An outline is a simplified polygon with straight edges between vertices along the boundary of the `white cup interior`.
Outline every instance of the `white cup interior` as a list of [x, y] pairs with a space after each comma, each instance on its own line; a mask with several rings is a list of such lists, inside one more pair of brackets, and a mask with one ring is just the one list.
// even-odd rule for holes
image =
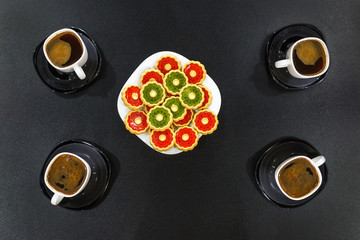
[[[85, 54], [86, 49], [85, 45], [78, 33], [73, 30], [69, 28], [63, 28], [65, 29], [61, 29], [51, 34], [44, 42], [43, 47], [43, 51], [46, 58], [49, 63], [55, 68], [61, 71], [61, 70], [65, 70], [73, 68], [84, 56], [86, 53]], [[81, 45], [82, 49], [82, 54], [80, 58], [77, 61], [70, 65], [65, 67], [60, 67], [55, 65], [50, 59], [47, 52], [46, 48], [49, 42], [55, 37], [56, 37], [60, 34], [64, 33], [65, 32], [70, 32], [75, 35], [76, 35]]]
[[[306, 156], [295, 156], [286, 160], [277, 167], [275, 171], [275, 178], [277, 185], [283, 194], [289, 199], [297, 201], [302, 200], [309, 197], [316, 192], [321, 185], [322, 183], [322, 175], [320, 170], [319, 167], [322, 164], [325, 162], [325, 158], [323, 159], [324, 161], [320, 161], [319, 166], [318, 165], [317, 166], [315, 162]], [[314, 168], [315, 169], [319, 179], [318, 183], [315, 188], [314, 188], [308, 193], [300, 197], [296, 198], [289, 196], [282, 188], [279, 181], [279, 174], [283, 168], [293, 161], [299, 158], [303, 158], [307, 160]]]
[[[61, 198], [65, 197], [70, 198], [68, 197], [73, 197], [80, 193], [86, 186], [90, 178], [91, 174], [91, 168], [89, 164], [83, 159], [77, 155], [67, 152], [62, 152], [53, 157], [51, 161], [49, 163], [46, 169], [44, 176], [44, 180], [45, 184], [54, 194], [54, 196], [57, 195], [61, 197]], [[65, 194], [54, 189], [48, 181], [47, 177], [51, 168], [52, 164], [56, 161], [58, 157], [62, 156], [63, 155], [70, 155], [75, 157], [82, 161], [86, 167], [86, 176], [84, 181], [81, 187], [80, 187], [78, 191], [77, 191], [73, 194]], [[59, 203], [61, 200], [60, 198], [60, 200]]]
[[[290, 50], [290, 53], [289, 58], [294, 67], [294, 69], [296, 72], [298, 74], [304, 77], [314, 77], [319, 76], [326, 72], [328, 69], [330, 60], [329, 58], [329, 54], [328, 49], [324, 41], [318, 38], [314, 37], [308, 37], [299, 40], [293, 44], [289, 50]], [[318, 73], [309, 75], [301, 74], [295, 66], [293, 60], [294, 50], [297, 45], [305, 41], [307, 41], [311, 40], [319, 42], [321, 45], [325, 54], [325, 65], [323, 69], [323, 70]]]

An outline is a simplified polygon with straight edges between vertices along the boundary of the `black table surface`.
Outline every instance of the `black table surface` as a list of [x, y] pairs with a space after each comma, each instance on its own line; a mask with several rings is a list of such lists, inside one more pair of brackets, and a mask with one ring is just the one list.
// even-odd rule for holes
[[[3, 0], [0, 4], [0, 124], [0, 239], [360, 239], [360, 233], [360, 179], [359, 148], [360, 136], [360, 35], [359, 0], [302, 1], [266, 0], [218, 1], [35, 1]], [[153, 151], [125, 129], [117, 111], [117, 99], [122, 86], [139, 64], [150, 55], [163, 49], [177, 52], [191, 59], [201, 61], [217, 84], [222, 94], [222, 106], [218, 116], [220, 121], [218, 129], [211, 135], [201, 138], [197, 147], [193, 151], [170, 156]], [[75, 211], [53, 206], [40, 190], [39, 175], [47, 156], [58, 143], [69, 139], [83, 139], [100, 145], [111, 160], [113, 173], [108, 193], [100, 205], [90, 210]], [[303, 206], [291, 209], [281, 208], [268, 201], [260, 192], [254, 177], [255, 164], [264, 149], [273, 142], [284, 137], [297, 137], [312, 144], [327, 158], [328, 182], [321, 193]], [[52, 32], [67, 26], [79, 27], [88, 32], [100, 46], [104, 60], [102, 70], [95, 82], [80, 92], [66, 96], [54, 93], [39, 79], [32, 62], [33, 52], [37, 45]], [[285, 26], [296, 23], [309, 23], [319, 28], [324, 35], [330, 52], [330, 68], [323, 82], [307, 90], [289, 91], [278, 86], [271, 78], [266, 65], [265, 54], [266, 42], [273, 32]]]

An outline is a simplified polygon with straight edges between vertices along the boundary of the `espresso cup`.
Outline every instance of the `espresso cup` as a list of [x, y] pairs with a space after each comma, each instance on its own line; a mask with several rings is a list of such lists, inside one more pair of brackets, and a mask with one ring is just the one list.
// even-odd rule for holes
[[325, 163], [326, 160], [324, 156], [319, 156], [312, 159], [306, 156], [299, 156], [301, 155], [289, 158], [283, 162], [276, 168], [275, 173], [275, 178], [277, 185], [283, 194], [288, 198], [292, 200], [302, 200], [309, 197], [316, 192], [322, 183], [322, 175], [318, 167]]
[[53, 157], [46, 169], [44, 176], [44, 181], [46, 185], [54, 194], [51, 200], [52, 205], [56, 205], [60, 203], [64, 197], [68, 198], [73, 197], [79, 194], [86, 186], [90, 178], [91, 174], [91, 169], [88, 163], [83, 159], [77, 155], [67, 152], [62, 152]]
[[274, 63], [276, 68], [284, 68], [286, 67], [288, 71], [293, 77], [303, 79], [317, 77], [323, 74], [328, 70], [330, 59], [328, 50], [326, 44], [321, 39], [314, 37], [306, 37], [308, 38], [303, 38], [294, 43], [287, 51], [286, 55], [286, 59], [280, 60]]
[[51, 66], [60, 71], [66, 73], [75, 71], [76, 75], [81, 79], [85, 79], [86, 75], [82, 67], [86, 63], [88, 59], [88, 53], [85, 45], [78, 33], [73, 30], [68, 28], [64, 28], [53, 33], [46, 39], [43, 45], [43, 51], [47, 60], [51, 65]]

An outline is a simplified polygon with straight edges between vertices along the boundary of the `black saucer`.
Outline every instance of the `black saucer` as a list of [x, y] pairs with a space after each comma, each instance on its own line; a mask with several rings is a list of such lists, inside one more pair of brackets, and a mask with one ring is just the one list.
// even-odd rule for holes
[[303, 155], [312, 158], [321, 155], [315, 148], [305, 141], [294, 138], [280, 141], [276, 143], [266, 150], [259, 160], [257, 164], [255, 173], [256, 177], [257, 183], [265, 197], [270, 201], [282, 207], [290, 208], [299, 206], [307, 202], [313, 198], [322, 190], [326, 183], [328, 174], [325, 163], [319, 167], [323, 178], [322, 184], [319, 188], [314, 194], [307, 198], [299, 201], [292, 200], [283, 195], [281, 191], [278, 187], [275, 178], [275, 171], [278, 165], [280, 165], [283, 161], [292, 156], [299, 155]]
[[83, 158], [90, 166], [92, 170], [91, 176], [88, 183], [82, 192], [74, 197], [70, 198], [64, 198], [59, 204], [61, 207], [79, 210], [89, 209], [95, 207], [102, 201], [110, 180], [111, 172], [110, 162], [106, 156], [99, 148], [94, 146], [94, 145], [82, 140], [70, 140], [61, 143], [53, 149], [47, 158], [43, 166], [40, 176], [40, 185], [43, 192], [50, 200], [54, 193], [46, 187], [44, 180], [44, 174], [47, 166], [54, 156], [61, 152], [68, 152], [73, 153]]
[[282, 87], [289, 90], [304, 89], [317, 84], [321, 82], [325, 78], [326, 72], [320, 76], [312, 78], [304, 79], [299, 79], [294, 77], [288, 72], [287, 68], [275, 68], [275, 62], [286, 58], [286, 53], [289, 47], [295, 42], [302, 38], [309, 37], [316, 37], [321, 39], [325, 42], [323, 35], [316, 27], [308, 24], [295, 24], [283, 28], [273, 34], [270, 39], [267, 45], [266, 51], [266, 55], [268, 62], [268, 66], [273, 79], [277, 83]]
[[100, 52], [95, 42], [84, 30], [77, 28], [73, 27], [69, 27], [78, 33], [83, 41], [87, 49], [88, 53], [88, 60], [84, 66], [82, 67], [86, 75], [86, 78], [82, 80], [78, 78], [75, 72], [65, 73], [59, 71], [52, 67], [47, 61], [43, 51], [43, 46], [44, 40], [36, 47], [33, 58], [33, 62], [36, 70], [38, 74], [45, 84], [49, 87], [54, 91], [60, 93], [66, 94], [75, 92], [81, 89], [86, 86], [96, 78], [100, 71], [102, 60]]

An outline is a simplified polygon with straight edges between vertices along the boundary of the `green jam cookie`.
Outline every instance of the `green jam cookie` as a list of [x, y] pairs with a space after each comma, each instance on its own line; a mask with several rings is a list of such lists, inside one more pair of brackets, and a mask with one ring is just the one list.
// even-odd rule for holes
[[163, 106], [167, 108], [171, 111], [173, 118], [174, 121], [178, 121], [183, 119], [185, 117], [186, 113], [186, 109], [181, 103], [179, 99], [179, 97], [170, 97], [164, 102]]
[[173, 95], [178, 95], [183, 87], [188, 83], [188, 80], [185, 74], [179, 70], [173, 70], [166, 74], [164, 78], [164, 86], [167, 91], [168, 92]]
[[164, 101], [165, 97], [165, 90], [162, 86], [162, 85], [156, 82], [148, 82], [142, 86], [142, 88], [140, 92], [140, 97], [144, 104], [150, 106], [150, 107], [154, 106], [159, 105]]
[[204, 100], [204, 94], [200, 87], [196, 85], [192, 84], [189, 84], [181, 90], [180, 95], [180, 100], [182, 104], [186, 107], [190, 109], [196, 109], [201, 106]]
[[147, 120], [150, 128], [156, 130], [164, 130], [168, 128], [169, 128], [173, 121], [173, 118], [171, 113], [170, 110], [165, 107], [161, 106], [157, 106], [157, 107], [152, 108], [148, 114], [148, 116]]

